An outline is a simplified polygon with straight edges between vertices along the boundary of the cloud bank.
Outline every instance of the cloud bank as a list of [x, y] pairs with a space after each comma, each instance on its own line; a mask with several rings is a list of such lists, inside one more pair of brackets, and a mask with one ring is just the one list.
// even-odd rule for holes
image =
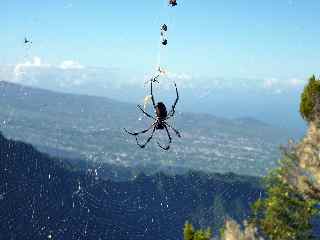
[[84, 67], [84, 66], [77, 62], [72, 60], [66, 60], [62, 62], [58, 67], [65, 70], [72, 69], [83, 69]]
[[[153, 75], [158, 74], [158, 70], [145, 74], [133, 73], [128, 70], [109, 68], [86, 67], [78, 61], [73, 59], [67, 59], [55, 64], [48, 63], [36, 55], [31, 60], [20, 63], [13, 66], [0, 66], [0, 80], [22, 83], [28, 85], [47, 88], [52, 87], [54, 91], [58, 88], [72, 90], [76, 87], [82, 93], [88, 90], [88, 93], [93, 94], [112, 87], [119, 89], [129, 88], [142, 89], [146, 89], [146, 83], [151, 79]], [[256, 78], [230, 78], [194, 75], [186, 72], [177, 72], [165, 71], [165, 74], [161, 75], [157, 87], [171, 91], [173, 82], [177, 83], [179, 89], [188, 89], [193, 91], [201, 97], [205, 97], [211, 94], [215, 94], [220, 91], [229, 90], [234, 93], [241, 92], [258, 92], [269, 93], [279, 95], [291, 91], [301, 90], [307, 80], [296, 77], [285, 79], [270, 77], [262, 79]]]
[[41, 58], [36, 56], [34, 57], [33, 57], [32, 61], [27, 61], [23, 63], [19, 63], [15, 65], [14, 70], [14, 74], [17, 78], [18, 77], [23, 74], [26, 74], [27, 72], [26, 70], [29, 68], [39, 68], [48, 67], [52, 66], [50, 64], [46, 64], [42, 63]]

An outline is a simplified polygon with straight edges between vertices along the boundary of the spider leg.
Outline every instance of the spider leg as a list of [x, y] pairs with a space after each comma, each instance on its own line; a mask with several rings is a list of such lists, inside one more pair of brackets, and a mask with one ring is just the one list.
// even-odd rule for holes
[[146, 80], [145, 83], [146, 84], [150, 81], [151, 82], [155, 82], [159, 83], [158, 79], [160, 75], [159, 73], [157, 76], [153, 77], [149, 80]]
[[140, 144], [138, 141], [137, 136], [135, 136], [137, 144], [140, 148], [144, 148], [153, 137], [154, 133], [156, 129], [156, 128], [154, 125], [152, 133], [149, 137], [144, 144]]
[[145, 115], [148, 117], [153, 119], [156, 120], [156, 119], [145, 111], [144, 111], [140, 105], [137, 105], [137, 108], [141, 110], [144, 114]]
[[125, 132], [126, 132], [131, 135], [136, 136], [140, 134], [143, 134], [149, 131], [154, 125], [153, 123], [149, 128], [138, 132], [131, 132], [124, 128]]
[[178, 137], [181, 138], [181, 135], [179, 131], [166, 122], [165, 121], [165, 125], [166, 125], [173, 130]]
[[151, 99], [153, 104], [154, 109], [156, 109], [156, 106], [153, 94], [153, 81], [151, 81], [150, 84], [150, 90], [151, 94], [149, 95], [151, 95]]
[[176, 99], [173, 105], [172, 106], [172, 107], [168, 115], [167, 119], [168, 119], [174, 116], [175, 112], [175, 108], [177, 103], [178, 103], [179, 99], [179, 95], [178, 90], [176, 84], [177, 83], [174, 83], [176, 92]]
[[164, 125], [164, 127], [166, 131], [167, 135], [169, 139], [169, 141], [168, 145], [164, 147], [158, 142], [157, 141], [158, 146], [164, 150], [169, 150], [171, 142], [172, 142], [172, 139], [170, 134], [166, 125]]
[[158, 79], [160, 75], [159, 73], [158, 75], [152, 78], [151, 80], [152, 82], [156, 82], [159, 83]]
[[[136, 142], [139, 147], [144, 148], [147, 144], [152, 138], [154, 134], [155, 130], [155, 123], [153, 123], [149, 128], [139, 132], [129, 132], [128, 130], [124, 129], [128, 134], [135, 136]], [[137, 137], [139, 134], [143, 134], [149, 131], [153, 126], [153, 130], [151, 135], [144, 144], [140, 144]]]

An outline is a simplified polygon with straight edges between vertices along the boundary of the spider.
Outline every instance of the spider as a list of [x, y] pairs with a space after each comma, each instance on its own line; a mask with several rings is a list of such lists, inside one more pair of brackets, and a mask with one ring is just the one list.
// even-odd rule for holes
[[[169, 141], [168, 145], [166, 146], [162, 146], [158, 141], [157, 144], [164, 150], [169, 150], [172, 139], [169, 131], [168, 128], [172, 129], [176, 135], [180, 138], [181, 138], [181, 136], [178, 130], [177, 130], [169, 124], [168, 125], [167, 120], [174, 116], [176, 104], [178, 103], [179, 97], [178, 90], [176, 84], [177, 83], [174, 83], [176, 91], [176, 98], [174, 104], [173, 104], [171, 109], [168, 114], [165, 104], [162, 102], [158, 102], [156, 105], [154, 100], [153, 91], [153, 81], [150, 81], [150, 86], [151, 98], [152, 102], [155, 112], [156, 116], [151, 116], [150, 114], [143, 110], [143, 108], [139, 105], [138, 104], [137, 108], [142, 111], [144, 115], [154, 120], [150, 127], [142, 131], [136, 132], [131, 132], [125, 129], [124, 130], [129, 134], [135, 136], [136, 141], [137, 145], [141, 148], [144, 148], [150, 141], [153, 137], [154, 134], [156, 130], [165, 130], [167, 134]], [[152, 128], [152, 132], [151, 134], [144, 144], [140, 144], [137, 137], [138, 135], [146, 133], [151, 130]]]

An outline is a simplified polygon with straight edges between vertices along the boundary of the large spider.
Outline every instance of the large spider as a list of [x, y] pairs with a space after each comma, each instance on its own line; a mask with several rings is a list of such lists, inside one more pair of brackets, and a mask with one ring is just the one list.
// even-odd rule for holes
[[[176, 99], [169, 113], [168, 114], [165, 104], [162, 102], [158, 102], [156, 105], [154, 100], [153, 91], [153, 82], [157, 79], [152, 79], [150, 82], [151, 99], [156, 115], [157, 116], [151, 116], [150, 114], [143, 110], [141, 106], [140, 105], [136, 106], [142, 111], [144, 115], [154, 120], [150, 127], [142, 131], [136, 132], [130, 132], [125, 129], [124, 130], [129, 134], [135, 136], [136, 141], [138, 146], [142, 148], [144, 148], [152, 138], [156, 130], [165, 130], [167, 134], [169, 141], [168, 145], [167, 146], [163, 146], [158, 142], [156, 143], [160, 146], [159, 147], [165, 150], [168, 150], [172, 141], [171, 135], [170, 134], [168, 128], [172, 129], [176, 135], [180, 138], [181, 136], [178, 130], [177, 130], [169, 124], [168, 125], [167, 120], [174, 116], [176, 104], [178, 103], [179, 97], [178, 91], [177, 88], [176, 83], [174, 83], [176, 91]], [[152, 129], [152, 133], [151, 134], [144, 144], [140, 144], [137, 137], [138, 135], [146, 133]]]

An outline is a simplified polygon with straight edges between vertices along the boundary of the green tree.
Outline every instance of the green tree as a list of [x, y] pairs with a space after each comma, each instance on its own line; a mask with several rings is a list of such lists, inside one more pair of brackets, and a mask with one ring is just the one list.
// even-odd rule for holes
[[193, 240], [210, 240], [212, 232], [211, 234], [211, 231], [209, 227], [208, 229], [204, 230], [198, 230], [195, 232]]
[[192, 225], [193, 224], [191, 224], [187, 222], [186, 221], [184, 228], [184, 240], [193, 240], [194, 234], [194, 229]]
[[313, 75], [313, 76], [309, 78], [309, 82], [305, 87], [303, 92], [301, 96], [300, 109], [300, 113], [303, 118], [304, 119], [309, 122], [314, 120], [316, 116], [317, 112], [316, 114], [317, 109], [316, 104], [320, 104], [319, 100], [320, 98], [320, 80], [318, 79]]
[[314, 239], [312, 236], [312, 228], [311, 221], [313, 217], [317, 212], [315, 205], [315, 201], [306, 199], [289, 185], [283, 182], [282, 177], [282, 171], [287, 171], [281, 168], [272, 172], [266, 179], [267, 199], [259, 200], [253, 205], [253, 216], [252, 221], [267, 238], [274, 240], [303, 240]]
[[194, 229], [193, 225], [187, 222], [186, 221], [184, 228], [184, 240], [210, 240], [210, 239], [212, 235], [210, 228], [209, 228], [205, 230], [199, 229], [201, 230], [194, 230]]

